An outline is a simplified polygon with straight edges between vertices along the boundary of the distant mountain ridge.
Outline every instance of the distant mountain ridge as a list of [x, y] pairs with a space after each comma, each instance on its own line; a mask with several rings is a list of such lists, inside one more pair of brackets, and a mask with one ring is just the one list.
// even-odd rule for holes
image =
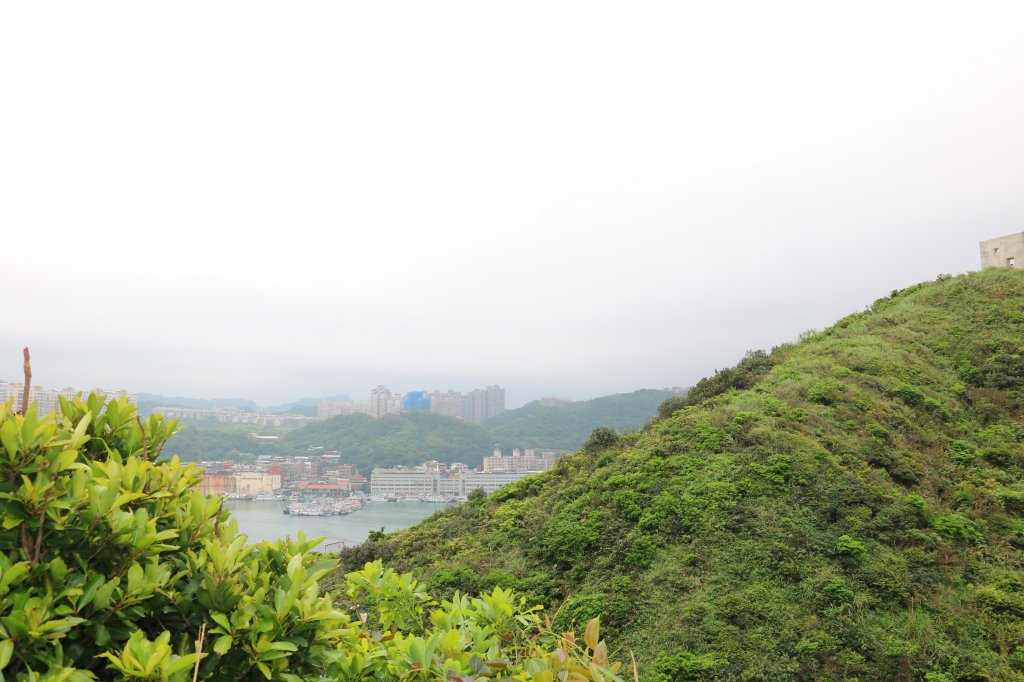
[[260, 410], [259, 404], [251, 400], [239, 398], [228, 398], [204, 399], [179, 396], [172, 397], [159, 394], [141, 392], [136, 394], [141, 409], [145, 405], [152, 407], [161, 406], [195, 408], [200, 409], [218, 407], [233, 407], [248, 410]]
[[230, 407], [252, 411], [264, 409], [271, 413], [279, 414], [284, 413], [294, 413], [315, 415], [317, 407], [322, 401], [335, 402], [351, 401], [348, 395], [340, 394], [318, 398], [304, 398], [291, 402], [268, 406], [264, 407], [252, 400], [240, 398], [225, 398], [205, 399], [180, 396], [168, 396], [143, 392], [137, 394], [140, 410], [147, 414], [155, 407], [181, 407], [201, 409], [208, 409], [216, 407]]

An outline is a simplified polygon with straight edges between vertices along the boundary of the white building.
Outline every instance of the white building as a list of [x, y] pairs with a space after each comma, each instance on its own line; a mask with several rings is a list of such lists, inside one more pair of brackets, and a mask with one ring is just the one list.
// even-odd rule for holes
[[519, 473], [544, 471], [553, 467], [558, 455], [555, 451], [545, 450], [539, 455], [532, 449], [521, 450], [517, 448], [512, 451], [512, 456], [503, 456], [501, 449], [495, 449], [494, 454], [484, 459], [483, 467], [485, 472], [519, 472]]
[[473, 471], [462, 465], [448, 467], [437, 462], [429, 462], [416, 467], [374, 468], [370, 481], [370, 492], [374, 495], [403, 498], [448, 497], [464, 497], [474, 490], [483, 489], [488, 495], [505, 485], [540, 471], [528, 471], [524, 469], [517, 471], [504, 470], [500, 471]]
[[[90, 391], [79, 391], [71, 387], [66, 387], [59, 391], [45, 388], [40, 385], [31, 385], [29, 398], [30, 404], [34, 402], [37, 407], [37, 414], [40, 415], [58, 412], [60, 395], [70, 400], [81, 393], [84, 400], [92, 393], [97, 393], [109, 399], [126, 397], [132, 404], [137, 404], [137, 398], [123, 390], [113, 391], [97, 388]], [[23, 397], [24, 385], [20, 382], [0, 382], [0, 403], [12, 398], [15, 410], [20, 410]]]
[[379, 385], [372, 389], [369, 397], [367, 413], [371, 416], [377, 418], [385, 416], [391, 412], [392, 396], [391, 391], [382, 385]]

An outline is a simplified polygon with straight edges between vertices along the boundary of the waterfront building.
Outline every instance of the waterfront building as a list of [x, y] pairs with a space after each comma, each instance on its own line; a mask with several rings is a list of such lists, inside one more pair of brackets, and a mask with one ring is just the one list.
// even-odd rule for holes
[[553, 467], [558, 455], [555, 451], [545, 450], [539, 455], [532, 449], [526, 449], [525, 452], [517, 448], [512, 450], [512, 456], [503, 456], [501, 449], [496, 448], [493, 455], [484, 459], [483, 467], [485, 472], [519, 472], [519, 473], [544, 471]]
[[270, 474], [264, 471], [236, 471], [233, 476], [234, 478], [235, 492], [244, 495], [254, 495], [264, 493], [271, 493], [280, 488], [281, 488], [281, 476], [276, 474]]
[[[483, 489], [488, 495], [501, 487], [524, 477], [547, 469], [553, 466], [556, 456], [555, 451], [546, 451], [539, 457], [530, 449], [516, 457], [503, 457], [498, 449], [495, 455], [486, 459], [484, 472], [471, 470], [465, 464], [457, 463], [449, 465], [435, 461], [426, 462], [415, 467], [374, 468], [370, 480], [370, 492], [374, 495], [403, 498], [446, 497], [464, 497], [474, 490]], [[499, 468], [488, 469], [488, 461]]]

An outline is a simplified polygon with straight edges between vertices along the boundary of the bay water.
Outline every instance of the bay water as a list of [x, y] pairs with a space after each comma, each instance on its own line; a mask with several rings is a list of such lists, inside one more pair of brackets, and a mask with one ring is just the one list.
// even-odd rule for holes
[[295, 538], [300, 530], [309, 538], [318, 537], [329, 538], [319, 548], [331, 551], [338, 549], [339, 542], [348, 547], [366, 541], [370, 531], [384, 529], [387, 533], [403, 529], [422, 521], [448, 505], [424, 502], [373, 502], [365, 504], [361, 509], [345, 515], [329, 516], [301, 516], [287, 515], [282, 512], [289, 503], [281, 501], [228, 500], [225, 504], [232, 517], [238, 521], [239, 531], [247, 535], [250, 542], [282, 539], [286, 537]]

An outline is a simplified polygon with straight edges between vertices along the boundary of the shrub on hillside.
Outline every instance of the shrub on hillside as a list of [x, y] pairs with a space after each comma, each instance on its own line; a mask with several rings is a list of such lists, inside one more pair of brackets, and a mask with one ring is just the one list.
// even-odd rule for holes
[[499, 588], [475, 600], [458, 594], [451, 602], [435, 603], [408, 574], [401, 576], [376, 562], [344, 577], [337, 604], [318, 583], [337, 563], [312, 551], [316, 542], [304, 540], [248, 545], [218, 499], [195, 491], [200, 475], [196, 468], [160, 458], [161, 448], [176, 426], [156, 415], [142, 422], [129, 402], [93, 396], [84, 401], [61, 401], [61, 416], [14, 415], [9, 402], [0, 407], [0, 679], [82, 682], [89, 680], [266, 680], [459, 679], [531, 675], [549, 682], [569, 670], [589, 680], [612, 679], [605, 645], [593, 635], [582, 646], [553, 634], [536, 608], [526, 608], [525, 600]]

